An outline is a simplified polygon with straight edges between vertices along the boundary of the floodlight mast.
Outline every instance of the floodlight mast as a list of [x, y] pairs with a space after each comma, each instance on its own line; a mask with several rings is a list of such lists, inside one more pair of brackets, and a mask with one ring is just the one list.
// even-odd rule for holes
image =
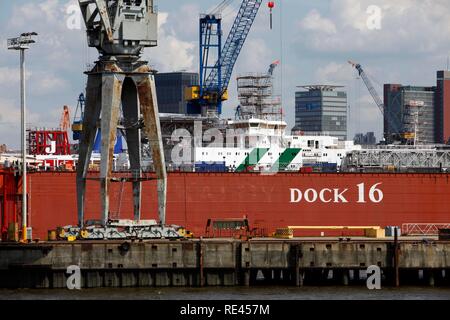
[[22, 164], [22, 236], [21, 241], [25, 243], [28, 239], [27, 231], [28, 229], [28, 223], [27, 214], [28, 210], [27, 201], [27, 165], [26, 126], [26, 83], [25, 76], [26, 78], [25, 61], [25, 51], [29, 49], [31, 44], [36, 44], [34, 37], [39, 35], [35, 32], [29, 32], [27, 33], [22, 33], [19, 37], [8, 39], [7, 44], [9, 50], [15, 50], [20, 51], [20, 75], [21, 107], [21, 142]]

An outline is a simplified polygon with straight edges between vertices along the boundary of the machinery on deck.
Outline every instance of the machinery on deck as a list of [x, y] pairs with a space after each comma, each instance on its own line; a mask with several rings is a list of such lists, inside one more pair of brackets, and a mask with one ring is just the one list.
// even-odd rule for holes
[[211, 14], [202, 15], [200, 19], [200, 85], [187, 88], [186, 93], [186, 100], [189, 101], [188, 112], [194, 114], [201, 114], [204, 116], [214, 117], [222, 114], [222, 102], [228, 100], [228, 93], [227, 89], [232, 75], [235, 64], [244, 45], [263, 0], [243, 0], [236, 18], [225, 43], [222, 48], [222, 17], [220, 13], [230, 2], [230, 0], [226, 0], [219, 4]]

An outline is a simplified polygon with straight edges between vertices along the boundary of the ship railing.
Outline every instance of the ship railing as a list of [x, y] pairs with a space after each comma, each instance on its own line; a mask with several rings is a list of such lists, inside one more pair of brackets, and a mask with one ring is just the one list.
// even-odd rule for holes
[[438, 224], [440, 223], [408, 223], [402, 225], [402, 235], [409, 236], [436, 236], [439, 234], [439, 230], [444, 229], [450, 229], [450, 223], [444, 223]]

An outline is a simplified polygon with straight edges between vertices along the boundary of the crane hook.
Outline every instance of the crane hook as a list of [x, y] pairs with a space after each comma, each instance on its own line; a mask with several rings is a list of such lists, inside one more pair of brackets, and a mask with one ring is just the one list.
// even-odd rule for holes
[[269, 1], [268, 3], [268, 7], [270, 10], [270, 28], [272, 31], [273, 27], [273, 10], [275, 6], [275, 2], [273, 1]]

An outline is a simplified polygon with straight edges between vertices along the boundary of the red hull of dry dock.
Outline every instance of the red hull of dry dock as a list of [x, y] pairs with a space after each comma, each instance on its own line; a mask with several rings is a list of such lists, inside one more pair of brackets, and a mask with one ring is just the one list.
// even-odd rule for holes
[[[241, 218], [246, 214], [251, 225], [273, 232], [276, 228], [290, 226], [397, 226], [407, 223], [450, 223], [450, 211], [448, 203], [450, 196], [450, 175], [444, 174], [280, 174], [269, 176], [254, 174], [170, 173], [169, 178], [167, 216], [167, 223], [185, 226], [197, 236], [204, 235], [208, 218]], [[32, 173], [29, 178], [29, 215], [34, 238], [45, 239], [49, 230], [61, 226], [77, 224], [76, 194], [75, 173]], [[132, 218], [132, 205], [131, 186], [126, 184], [120, 196], [121, 182], [112, 185], [111, 198], [111, 211], [114, 216], [120, 210], [120, 218]], [[157, 219], [156, 181], [144, 182], [143, 203], [143, 219]], [[100, 219], [99, 182], [88, 181], [86, 208], [86, 219]], [[370, 193], [372, 186], [378, 190]], [[302, 199], [297, 203], [301, 191]], [[361, 192], [363, 182], [365, 192]]]

